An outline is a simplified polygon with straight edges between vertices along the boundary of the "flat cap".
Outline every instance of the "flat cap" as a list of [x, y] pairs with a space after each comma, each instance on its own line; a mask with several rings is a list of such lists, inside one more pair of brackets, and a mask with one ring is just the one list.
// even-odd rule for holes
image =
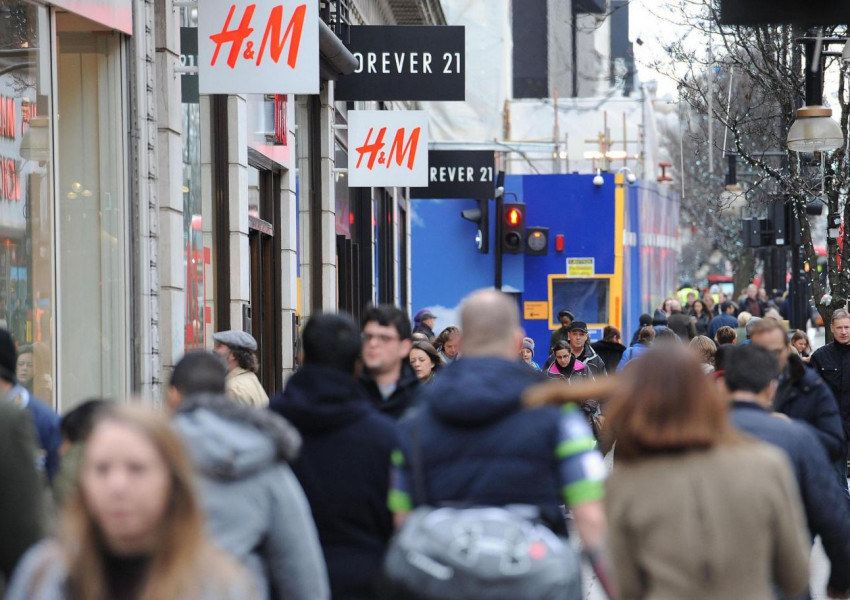
[[257, 343], [254, 337], [250, 334], [244, 331], [238, 330], [228, 330], [215, 333], [211, 336], [214, 342], [236, 348], [242, 348], [254, 352], [257, 350]]

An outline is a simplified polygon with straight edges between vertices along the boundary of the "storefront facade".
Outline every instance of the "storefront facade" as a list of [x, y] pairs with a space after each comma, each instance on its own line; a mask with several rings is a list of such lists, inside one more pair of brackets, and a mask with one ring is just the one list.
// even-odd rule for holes
[[126, 133], [129, 127], [127, 50], [132, 28], [131, 3], [60, 3], [49, 5], [17, 0], [2, 0], [0, 79], [0, 165], [3, 179], [0, 188], [0, 324], [9, 329], [19, 346], [18, 377], [48, 404], [65, 408], [89, 397], [126, 397], [131, 389], [130, 315], [129, 216], [128, 139]]

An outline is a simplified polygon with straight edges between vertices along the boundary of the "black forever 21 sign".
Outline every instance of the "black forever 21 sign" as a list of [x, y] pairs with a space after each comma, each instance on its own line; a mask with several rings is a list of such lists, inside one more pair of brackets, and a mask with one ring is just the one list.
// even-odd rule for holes
[[443, 151], [431, 150], [428, 155], [429, 163], [429, 186], [425, 188], [410, 188], [410, 198], [440, 199], [460, 199], [469, 198], [482, 200], [492, 198], [494, 193], [494, 153], [490, 151]]
[[428, 100], [441, 101], [465, 99], [465, 35], [463, 26], [351, 26], [350, 41], [347, 47], [359, 63], [354, 73], [340, 77], [335, 86], [335, 99], [343, 101], [366, 100]]

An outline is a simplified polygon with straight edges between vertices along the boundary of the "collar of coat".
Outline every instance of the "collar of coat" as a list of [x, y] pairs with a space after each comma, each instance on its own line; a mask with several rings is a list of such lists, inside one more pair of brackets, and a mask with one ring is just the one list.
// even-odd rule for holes
[[271, 438], [275, 445], [278, 457], [288, 462], [294, 461], [298, 456], [302, 442], [301, 436], [297, 430], [289, 421], [277, 414], [267, 410], [263, 410], [234, 403], [222, 395], [200, 393], [184, 397], [177, 410], [178, 413], [186, 413], [201, 409], [207, 410], [226, 420], [240, 422], [252, 427]]

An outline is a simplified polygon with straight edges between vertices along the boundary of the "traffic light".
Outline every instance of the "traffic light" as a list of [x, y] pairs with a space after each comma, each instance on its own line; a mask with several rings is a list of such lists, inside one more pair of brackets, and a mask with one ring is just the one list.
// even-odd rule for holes
[[531, 255], [542, 256], [548, 254], [549, 240], [549, 228], [545, 227], [529, 227], [527, 230], [525, 255]]
[[478, 208], [464, 209], [461, 214], [463, 218], [477, 224], [478, 228], [475, 239], [476, 245], [479, 252], [485, 254], [489, 253], [489, 233], [488, 200], [482, 200], [478, 199]]
[[502, 252], [508, 254], [518, 254], [523, 252], [525, 243], [525, 204], [516, 202], [504, 202], [502, 208], [502, 229], [501, 244]]

